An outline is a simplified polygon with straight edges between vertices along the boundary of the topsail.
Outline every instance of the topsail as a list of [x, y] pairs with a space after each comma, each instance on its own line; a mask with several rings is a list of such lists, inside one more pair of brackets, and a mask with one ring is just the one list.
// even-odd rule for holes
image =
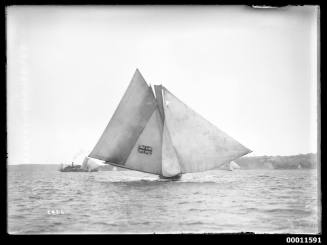
[[155, 174], [166, 177], [170, 177], [185, 173], [205, 171], [216, 168], [223, 164], [228, 163], [252, 151], [250, 150], [206, 120], [182, 102], [174, 95], [161, 85], [154, 85], [154, 91], [145, 81], [140, 72], [136, 70], [132, 80], [105, 130], [89, 156], [120, 167]]

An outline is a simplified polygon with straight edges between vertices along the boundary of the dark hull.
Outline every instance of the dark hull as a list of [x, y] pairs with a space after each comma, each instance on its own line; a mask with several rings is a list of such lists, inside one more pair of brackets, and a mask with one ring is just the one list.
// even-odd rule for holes
[[182, 175], [180, 174], [170, 177], [167, 177], [160, 175], [159, 176], [160, 179], [170, 180], [173, 181], [177, 181], [181, 179]]
[[60, 171], [63, 172], [94, 172], [98, 171], [97, 169], [89, 170], [91, 171], [81, 168], [81, 166], [79, 165], [75, 166], [68, 166], [64, 168], [61, 168]]

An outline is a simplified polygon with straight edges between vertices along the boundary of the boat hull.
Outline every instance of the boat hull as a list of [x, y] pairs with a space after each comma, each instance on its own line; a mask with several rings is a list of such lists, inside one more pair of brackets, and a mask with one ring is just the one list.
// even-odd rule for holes
[[180, 180], [182, 176], [183, 175], [179, 174], [174, 176], [168, 177], [160, 175], [159, 174], [159, 179], [167, 180], [176, 181]]
[[59, 171], [64, 172], [96, 172], [99, 170], [95, 169], [90, 170], [86, 169], [80, 167], [82, 166], [79, 165], [75, 166], [68, 166], [60, 169]]

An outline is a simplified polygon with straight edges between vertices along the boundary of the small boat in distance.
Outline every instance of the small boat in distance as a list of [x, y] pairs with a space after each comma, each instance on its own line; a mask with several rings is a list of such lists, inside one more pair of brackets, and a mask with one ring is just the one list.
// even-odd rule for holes
[[95, 169], [90, 170], [82, 168], [82, 165], [74, 165], [73, 161], [71, 165], [64, 166], [64, 164], [61, 164], [61, 166], [59, 170], [59, 171], [64, 172], [94, 172], [99, 170]]
[[116, 167], [158, 175], [160, 179], [177, 180], [185, 173], [201, 172], [215, 169], [222, 165], [230, 162], [253, 151], [247, 148], [209, 122], [186, 105], [162, 85], [148, 85], [141, 74], [137, 69], [126, 91], [102, 135], [91, 152], [86, 158], [91, 159], [97, 159]]
[[240, 166], [236, 163], [233, 161], [229, 163], [226, 163], [220, 166], [219, 169], [231, 171], [238, 170], [240, 169]]

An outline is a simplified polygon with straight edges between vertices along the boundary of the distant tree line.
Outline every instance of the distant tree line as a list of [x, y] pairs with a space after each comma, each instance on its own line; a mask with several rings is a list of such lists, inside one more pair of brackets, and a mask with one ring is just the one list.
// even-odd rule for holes
[[317, 153], [309, 153], [307, 154], [302, 154], [290, 156], [266, 156], [244, 157], [234, 161], [243, 169], [313, 169], [317, 168]]

